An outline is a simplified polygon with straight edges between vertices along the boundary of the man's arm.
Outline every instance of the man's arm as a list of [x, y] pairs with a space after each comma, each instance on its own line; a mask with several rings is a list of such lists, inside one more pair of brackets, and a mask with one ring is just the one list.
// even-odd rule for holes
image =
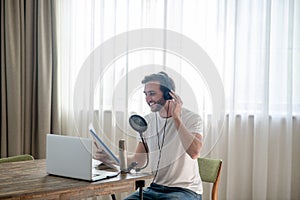
[[200, 155], [200, 154], [202, 147], [202, 135], [197, 133], [193, 133], [188, 130], [183, 123], [182, 124], [181, 118], [174, 118], [175, 125], [177, 130], [183, 146], [186, 151], [187, 154], [193, 159], [197, 159]]
[[142, 142], [139, 142], [137, 146], [136, 151], [133, 155], [129, 155], [127, 158], [127, 161], [128, 165], [132, 163], [133, 162], [137, 162], [138, 165], [136, 166], [139, 168], [143, 167], [145, 165], [147, 157], [146, 152], [146, 151]]
[[202, 147], [202, 135], [198, 133], [193, 133], [188, 130], [182, 121], [181, 116], [182, 104], [183, 104], [181, 99], [180, 96], [176, 95], [174, 91], [171, 91], [170, 94], [172, 96], [173, 100], [169, 101], [167, 106], [170, 107], [173, 119], [180, 138], [183, 146], [184, 147], [186, 151], [192, 159], [194, 159], [199, 158]]
[[[132, 163], [133, 162], [137, 162], [138, 165], [136, 166], [140, 168], [144, 166], [146, 162], [147, 156], [144, 146], [142, 142], [139, 142], [137, 146], [136, 151], [133, 155], [128, 155], [127, 158], [127, 163], [128, 165]], [[95, 159], [107, 164], [116, 164], [108, 155], [105, 151], [98, 147], [97, 143], [95, 142], [94, 142], [97, 148], [97, 150], [94, 156], [94, 160]]]

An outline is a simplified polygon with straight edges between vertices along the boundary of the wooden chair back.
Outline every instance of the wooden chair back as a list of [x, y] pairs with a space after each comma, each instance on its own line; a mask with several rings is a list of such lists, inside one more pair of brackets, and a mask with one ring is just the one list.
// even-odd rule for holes
[[222, 165], [222, 160], [218, 159], [204, 158], [198, 158], [199, 171], [202, 181], [205, 182], [212, 183], [213, 185], [211, 195], [211, 199], [213, 200], [217, 200], [218, 198], [218, 188], [220, 180], [220, 176]]
[[0, 158], [0, 163], [11, 162], [23, 161], [30, 160], [34, 160], [34, 157], [30, 155], [26, 154], [21, 155], [13, 156], [5, 158]]

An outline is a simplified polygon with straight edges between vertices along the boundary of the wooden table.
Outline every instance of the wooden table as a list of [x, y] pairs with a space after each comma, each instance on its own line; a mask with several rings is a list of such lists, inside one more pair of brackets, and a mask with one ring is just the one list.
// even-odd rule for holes
[[0, 164], [0, 199], [78, 199], [106, 195], [128, 191], [135, 191], [135, 182], [138, 180], [144, 180], [153, 178], [153, 176], [147, 173], [128, 174], [122, 175], [109, 179], [96, 182], [91, 182], [55, 176], [46, 174], [46, 159], [37, 159], [39, 160], [17, 162], [5, 163]]

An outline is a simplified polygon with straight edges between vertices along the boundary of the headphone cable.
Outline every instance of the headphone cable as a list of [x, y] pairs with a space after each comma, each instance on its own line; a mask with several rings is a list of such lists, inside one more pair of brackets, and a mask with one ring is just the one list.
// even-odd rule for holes
[[154, 177], [152, 182], [154, 182], [155, 179], [158, 173], [158, 169], [160, 164], [162, 152], [163, 147], [165, 139], [166, 125], [167, 127], [168, 117], [169, 105], [168, 103], [167, 111], [167, 115], [165, 121], [165, 123], [163, 129], [163, 136], [161, 146], [160, 145], [159, 139], [158, 122], [157, 117], [157, 113], [155, 113], [156, 121], [156, 125], [157, 139], [159, 151], [159, 155], [156, 169]]

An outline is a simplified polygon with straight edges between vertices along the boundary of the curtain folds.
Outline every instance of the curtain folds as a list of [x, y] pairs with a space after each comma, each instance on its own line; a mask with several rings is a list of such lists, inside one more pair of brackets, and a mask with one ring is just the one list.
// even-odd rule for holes
[[[300, 149], [296, 146], [299, 141], [300, 123], [299, 116], [288, 118], [281, 116], [267, 117], [264, 119], [251, 115], [241, 115], [231, 116], [227, 115], [223, 132], [217, 146], [212, 150], [209, 156], [214, 157], [221, 157], [224, 163], [222, 171], [221, 185], [220, 187], [221, 199], [299, 199], [299, 192], [297, 187], [300, 183], [299, 179], [300, 175], [296, 168], [300, 167], [300, 162], [297, 155]], [[205, 185], [205, 188], [210, 189], [210, 186]]]
[[55, 1], [39, 1], [35, 0], [23, 1], [14, 1], [1, 0], [1, 133], [0, 140], [1, 146], [0, 151], [1, 157], [16, 155], [26, 153], [32, 154], [36, 158], [45, 158], [45, 144], [46, 134], [55, 131], [59, 130], [59, 118], [58, 93], [57, 82], [58, 78], [57, 59], [57, 41]]

